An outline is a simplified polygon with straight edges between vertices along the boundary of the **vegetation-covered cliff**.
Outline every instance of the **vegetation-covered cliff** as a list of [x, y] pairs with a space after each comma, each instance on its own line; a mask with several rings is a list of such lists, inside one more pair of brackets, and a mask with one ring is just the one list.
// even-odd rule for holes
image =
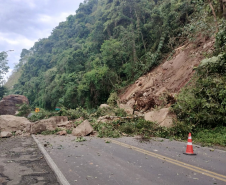
[[47, 109], [51, 109], [60, 103], [70, 108], [81, 106], [88, 108], [94, 107], [106, 101], [112, 91], [115, 91], [136, 79], [158, 64], [165, 55], [164, 54], [171, 52], [176, 45], [178, 45], [186, 39], [186, 35], [182, 35], [185, 25], [190, 22], [189, 17], [195, 11], [197, 4], [191, 1], [183, 0], [158, 1], [148, 0], [89, 0], [80, 5], [74, 16], [69, 16], [66, 22], [62, 22], [53, 30], [51, 35], [47, 38], [41, 39], [29, 50], [23, 50], [21, 54], [21, 59], [18, 68], [22, 70], [22, 74], [19, 80], [18, 84], [14, 85], [13, 93], [26, 95], [31, 104], [40, 106]]

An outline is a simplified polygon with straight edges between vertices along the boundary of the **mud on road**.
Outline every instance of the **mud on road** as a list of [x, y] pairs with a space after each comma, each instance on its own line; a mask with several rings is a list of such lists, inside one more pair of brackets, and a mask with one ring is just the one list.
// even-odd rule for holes
[[34, 141], [32, 137], [11, 137], [13, 138], [0, 139], [0, 185], [33, 185], [31, 184], [44, 185], [48, 184], [55, 185], [59, 185], [59, 184], [55, 175], [48, 165], [38, 147]]

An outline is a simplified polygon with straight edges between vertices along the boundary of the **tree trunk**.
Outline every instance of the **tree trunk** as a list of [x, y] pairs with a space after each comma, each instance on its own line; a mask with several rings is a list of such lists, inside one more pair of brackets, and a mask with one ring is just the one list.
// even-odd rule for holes
[[145, 51], [146, 53], [146, 49], [145, 42], [144, 41], [142, 32], [140, 28], [140, 20], [137, 14], [136, 9], [135, 11], [137, 19], [137, 21], [138, 33], [142, 34], [141, 35], [142, 40]]
[[216, 14], [214, 8], [213, 8], [211, 0], [207, 0], [209, 1], [209, 5], [212, 11], [212, 15], [213, 14], [216, 27], [216, 34], [219, 30], [218, 29], [218, 24]]

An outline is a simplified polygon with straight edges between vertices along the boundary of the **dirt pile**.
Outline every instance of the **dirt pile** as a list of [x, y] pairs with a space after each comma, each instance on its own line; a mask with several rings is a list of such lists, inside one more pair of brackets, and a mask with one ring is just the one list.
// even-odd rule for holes
[[133, 84], [128, 87], [125, 92], [120, 95], [120, 106], [121, 108], [125, 107], [130, 110], [130, 112], [140, 111], [142, 113], [150, 111], [157, 106], [168, 107], [176, 101], [174, 97], [179, 92], [182, 87], [184, 87], [191, 78], [194, 72], [194, 68], [200, 65], [200, 63], [208, 54], [213, 52], [214, 39], [207, 39], [199, 36], [194, 43], [188, 43], [176, 49], [175, 50], [174, 54], [170, 60], [167, 60], [152, 70], [147, 74], [141, 77]]

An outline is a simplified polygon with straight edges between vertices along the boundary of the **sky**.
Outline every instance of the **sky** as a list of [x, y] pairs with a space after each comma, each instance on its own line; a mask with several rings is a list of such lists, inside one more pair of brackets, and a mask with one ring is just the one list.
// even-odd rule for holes
[[[7, 78], [11, 73], [15, 65], [19, 62], [20, 56], [22, 49], [29, 49], [33, 46], [35, 42], [42, 38], [46, 38], [50, 35], [52, 30], [61, 22], [66, 20], [69, 15], [74, 15], [79, 6], [84, 0], [0, 0], [0, 52], [4, 51], [8, 51], [8, 60], [8, 64], [10, 68], [5, 78]], [[9, 51], [10, 50], [15, 50], [13, 51]]]

